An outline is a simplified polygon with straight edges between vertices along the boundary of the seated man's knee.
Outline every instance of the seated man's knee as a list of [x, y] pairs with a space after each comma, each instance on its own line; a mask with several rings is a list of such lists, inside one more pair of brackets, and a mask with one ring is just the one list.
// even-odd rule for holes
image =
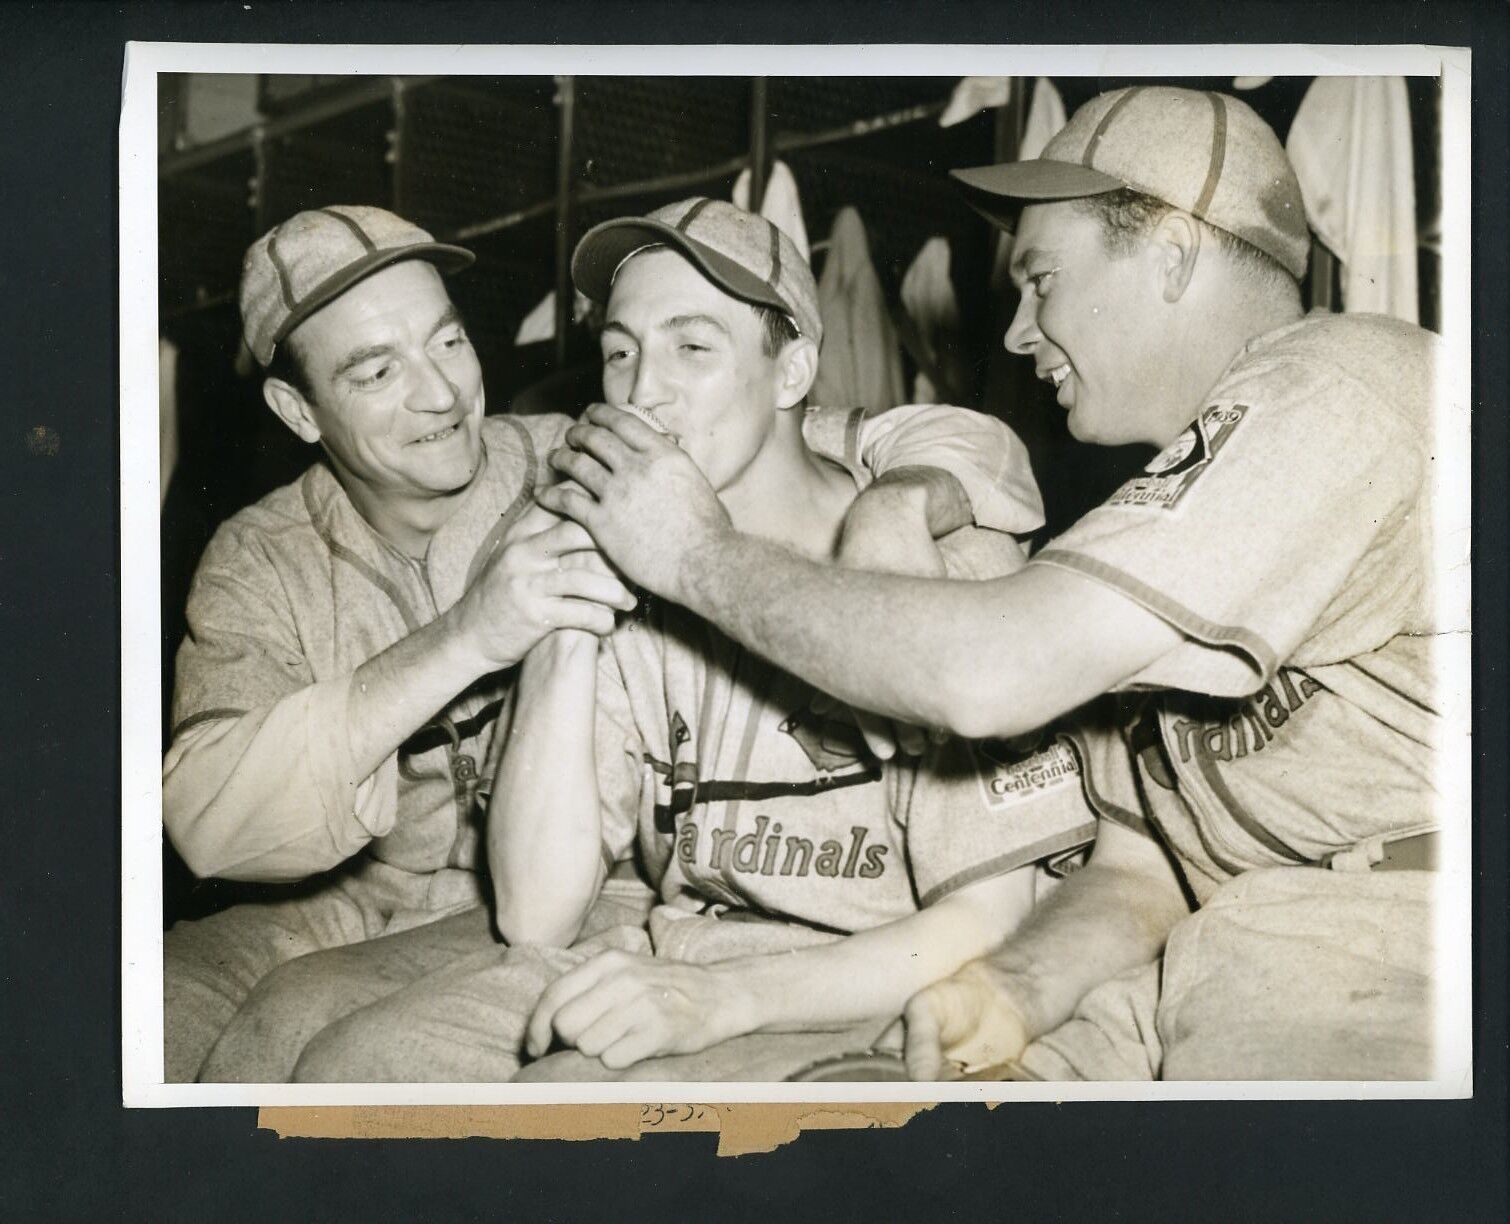
[[285, 1082], [306, 1041], [352, 1006], [339, 974], [319, 953], [290, 961], [269, 973], [256, 985], [227, 1024], [203, 1066], [199, 1077], [202, 1082]]
[[381, 1039], [359, 1013], [325, 1026], [305, 1044], [293, 1066], [289, 1081], [296, 1083], [373, 1082], [381, 1078], [372, 1072], [378, 1053], [373, 1044]]

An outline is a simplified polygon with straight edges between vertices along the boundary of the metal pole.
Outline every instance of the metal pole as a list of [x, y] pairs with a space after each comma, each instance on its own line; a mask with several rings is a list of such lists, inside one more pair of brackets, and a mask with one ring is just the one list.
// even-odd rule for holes
[[764, 77], [756, 77], [751, 79], [749, 128], [750, 138], [750, 184], [749, 205], [751, 212], [758, 212], [762, 205], [769, 173], [767, 83]]
[[556, 100], [558, 107], [558, 156], [556, 194], [555, 297], [555, 329], [554, 333], [555, 361], [559, 369], [566, 365], [568, 331], [572, 318], [573, 295], [570, 274], [570, 261], [573, 233], [573, 145], [575, 114], [574, 77], [561, 75], [557, 80]]
[[1310, 292], [1310, 307], [1315, 310], [1335, 311], [1336, 295], [1334, 291], [1334, 282], [1337, 261], [1330, 249], [1313, 237], [1311, 253]]

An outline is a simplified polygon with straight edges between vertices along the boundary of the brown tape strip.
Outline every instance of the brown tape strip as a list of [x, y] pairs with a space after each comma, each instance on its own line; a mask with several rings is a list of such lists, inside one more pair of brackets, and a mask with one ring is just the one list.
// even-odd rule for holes
[[803, 1130], [898, 1128], [934, 1104], [918, 1102], [873, 1103], [831, 1102], [797, 1103], [782, 1102], [733, 1104], [630, 1104], [514, 1106], [392, 1106], [264, 1107], [259, 1110], [258, 1128], [272, 1130], [282, 1138], [443, 1139], [465, 1138], [590, 1140], [599, 1139], [638, 1139], [642, 1134], [717, 1132], [719, 1157], [767, 1152], [797, 1139]]

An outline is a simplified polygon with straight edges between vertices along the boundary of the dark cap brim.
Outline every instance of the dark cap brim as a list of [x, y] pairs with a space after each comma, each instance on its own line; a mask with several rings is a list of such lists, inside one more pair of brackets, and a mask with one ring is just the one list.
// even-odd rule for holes
[[1075, 163], [1041, 159], [949, 171], [967, 204], [993, 224], [1009, 232], [1015, 232], [1022, 208], [1031, 203], [1082, 198], [1111, 192], [1127, 186], [1121, 180]]
[[790, 317], [793, 311], [770, 284], [734, 260], [693, 239], [675, 227], [659, 221], [633, 217], [609, 220], [590, 229], [579, 242], [573, 254], [571, 268], [574, 285], [589, 299], [600, 304], [607, 304], [616, 272], [627, 258], [646, 247], [664, 245], [676, 250], [697, 267], [704, 276], [733, 297], [751, 304], [768, 306]]
[[1047, 159], [1036, 159], [1009, 163], [953, 170], [950, 176], [966, 188], [968, 193], [1008, 200], [1039, 201], [1080, 198], [1107, 193], [1127, 187], [1127, 182], [1081, 164]]
[[275, 333], [272, 342], [274, 348], [305, 320], [359, 282], [388, 266], [408, 259], [421, 259], [434, 264], [444, 276], [471, 266], [476, 256], [465, 248], [444, 243], [430, 242], [392, 248], [376, 249], [333, 274], [307, 294]]

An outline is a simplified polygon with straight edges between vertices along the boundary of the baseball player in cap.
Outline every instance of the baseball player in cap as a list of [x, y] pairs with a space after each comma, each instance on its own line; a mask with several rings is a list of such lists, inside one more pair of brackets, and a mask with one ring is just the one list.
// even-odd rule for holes
[[994, 954], [921, 993], [909, 1007], [909, 1064], [924, 1079], [961, 1067], [1043, 1078], [1426, 1078], [1430, 1072], [1434, 711], [1431, 687], [1428, 470], [1435, 345], [1428, 333], [1385, 317], [1303, 315], [1299, 287], [1309, 243], [1297, 181], [1273, 132], [1236, 98], [1151, 85], [1113, 92], [1087, 103], [1036, 160], [957, 174], [972, 203], [1015, 229], [1010, 271], [1023, 296], [1005, 341], [1055, 387], [1076, 437], [1105, 444], [1144, 442], [1160, 449], [1146, 469], [1010, 576], [979, 584], [838, 573], [737, 529], [692, 464], [634, 419], [598, 408], [568, 436], [574, 450], [552, 459], [581, 486], [548, 491], [544, 502], [584, 524], [621, 571], [843, 700], [973, 737], [1009, 735], [1043, 726], [1109, 693], [1113, 731], [1086, 726], [1071, 737], [1100, 826], [1094, 856]]
[[[656, 1079], [780, 1079], [819, 1057], [868, 1048], [897, 1019], [909, 995], [988, 950], [1032, 905], [1036, 861], [1080, 847], [1094, 829], [1068, 753], [1058, 748], [981, 756], [957, 741], [930, 745], [919, 761], [877, 761], [852, 720], [813, 710], [813, 690], [679, 608], [661, 602], [603, 640], [574, 629], [552, 634], [526, 656], [495, 752], [487, 837], [499, 928], [511, 949], [458, 960], [329, 1026], [308, 1044], [294, 1070], [299, 1080], [505, 1080], [558, 1039], [571, 1050], [530, 1066], [530, 1078], [596, 1079], [625, 1072]], [[802, 432], [822, 334], [812, 273], [790, 240], [768, 221], [725, 202], [696, 198], [600, 225], [583, 236], [572, 261], [576, 287], [606, 308], [601, 336], [605, 394], [655, 430], [672, 434], [741, 527], [818, 559], [837, 561], [847, 513], [871, 476], [855, 458], [824, 459]], [[580, 936], [609, 864], [633, 858], [641, 862], [660, 899], [645, 928]], [[940, 540], [933, 566], [959, 576], [987, 577], [1021, 568], [1025, 557], [1010, 534], [967, 527]], [[1021, 447], [1014, 454], [1016, 501], [1003, 495], [999, 511], [1017, 531], [1040, 521], [1039, 499]], [[904, 515], [892, 514], [892, 533], [910, 530]]]
[[[482, 370], [443, 278], [473, 257], [378, 207], [334, 206], [300, 213], [256, 241], [245, 256], [240, 299], [247, 348], [268, 373], [262, 388], [269, 408], [301, 439], [320, 446], [323, 462], [224, 523], [202, 557], [187, 607], [188, 632], [177, 659], [172, 740], [164, 761], [164, 820], [170, 838], [197, 875], [299, 885], [265, 904], [241, 905], [167, 933], [165, 965], [166, 1078], [283, 1078], [310, 1031], [460, 950], [494, 946], [479, 880], [475, 793], [513, 665], [553, 629], [603, 635], [634, 599], [596, 556], [582, 529], [529, 509], [568, 417], [485, 417]], [[925, 479], [886, 481], [886, 499], [918, 505], [918, 520], [944, 513], [989, 518], [1000, 493], [996, 476], [1015, 441], [1005, 429], [961, 410], [923, 408], [854, 423], [851, 451], [868, 470], [925, 468]], [[812, 433], [845, 451], [847, 413], [814, 418]], [[615, 922], [641, 918], [645, 909], [607, 889], [599, 900]]]

